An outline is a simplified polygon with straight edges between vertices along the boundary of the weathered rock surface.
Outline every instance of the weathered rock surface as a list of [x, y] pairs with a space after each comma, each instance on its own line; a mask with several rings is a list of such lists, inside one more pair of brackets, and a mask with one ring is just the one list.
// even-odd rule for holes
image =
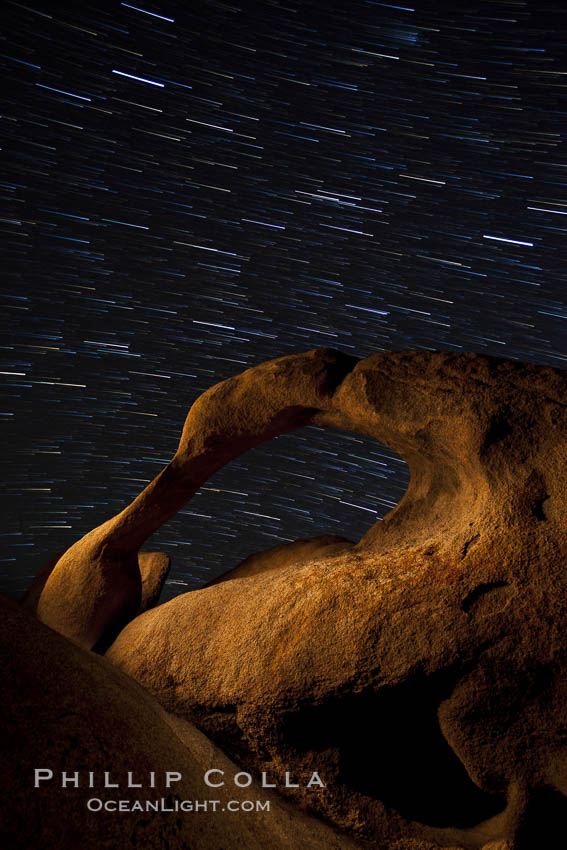
[[297, 565], [308, 562], [313, 561], [315, 557], [319, 559], [328, 557], [350, 549], [354, 544], [345, 538], [334, 535], [324, 535], [324, 536], [280, 544], [266, 551], [252, 554], [234, 568], [207, 583], [206, 588], [224, 581], [256, 575], [265, 571], [281, 569], [292, 564]]
[[283, 431], [306, 424], [328, 425], [371, 435], [399, 453], [410, 465], [411, 483], [400, 505], [353, 547], [291, 557], [279, 552], [274, 569], [265, 559], [243, 566], [209, 587], [183, 595], [136, 618], [125, 627], [106, 655], [140, 682], [171, 712], [193, 720], [240, 764], [279, 775], [319, 770], [328, 787], [316, 800], [301, 788], [289, 792], [297, 804], [311, 807], [334, 824], [395, 849], [434, 845], [472, 848], [502, 846], [523, 850], [551, 846], [567, 819], [566, 561], [567, 549], [567, 376], [555, 370], [463, 354], [416, 352], [378, 354], [359, 362], [323, 350], [272, 361], [209, 390], [191, 407], [175, 459], [129, 508], [75, 545], [57, 564], [40, 598], [39, 617], [86, 647], [132, 616], [138, 604], [131, 576], [139, 545], [189, 497], [208, 475], [236, 454]]
[[[189, 722], [167, 715], [147, 692], [100, 656], [89, 654], [36, 621], [17, 604], [2, 599], [0, 674], [3, 685], [0, 726], [5, 739], [2, 746], [0, 845], [5, 850], [121, 850], [132, 846], [149, 850], [264, 850], [270, 848], [354, 850], [361, 845], [289, 806], [274, 793], [255, 784], [239, 789], [231, 781], [239, 769]], [[178, 801], [218, 800], [217, 811], [167, 812], [122, 812], [88, 811], [88, 799], [107, 801], [163, 800], [170, 810]], [[229, 801], [271, 800], [271, 811], [227, 811]], [[209, 788], [202, 779], [210, 767], [224, 771], [225, 787]], [[53, 779], [34, 788], [35, 769], [53, 770]], [[62, 770], [71, 776], [78, 770], [80, 787], [62, 787]], [[165, 771], [179, 772], [183, 779], [166, 788]], [[122, 787], [103, 789], [104, 771]], [[126, 788], [129, 771], [133, 782], [146, 785], [142, 789]], [[94, 774], [95, 788], [88, 788], [89, 771]], [[151, 771], [155, 773], [155, 788], [149, 788]]]

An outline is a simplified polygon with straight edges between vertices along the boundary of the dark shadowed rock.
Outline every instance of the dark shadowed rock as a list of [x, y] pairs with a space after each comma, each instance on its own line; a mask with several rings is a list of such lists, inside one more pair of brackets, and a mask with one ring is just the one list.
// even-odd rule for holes
[[[0, 789], [3, 813], [0, 825], [0, 845], [7, 850], [118, 850], [135, 847], [145, 850], [263, 850], [268, 847], [295, 850], [352, 850], [361, 845], [291, 807], [268, 790], [257, 787], [238, 788], [230, 781], [239, 770], [225, 755], [188, 722], [168, 715], [147, 692], [101, 657], [84, 651], [36, 621], [17, 604], [1, 599], [2, 616], [0, 674], [3, 684], [0, 723], [4, 737]], [[163, 800], [170, 810], [178, 801], [218, 800], [217, 811], [179, 812], [89, 812], [86, 801], [95, 798], [99, 800]], [[271, 800], [270, 812], [229, 812], [227, 802], [253, 800]], [[212, 767], [225, 772], [226, 787], [208, 788], [202, 779], [206, 770]], [[79, 787], [62, 788], [61, 772], [79, 772]], [[53, 770], [53, 779], [34, 788], [35, 769]], [[165, 771], [180, 772], [182, 779], [166, 788]], [[104, 771], [122, 787], [103, 789]], [[141, 789], [127, 789], [128, 772], [132, 772], [132, 782], [146, 785]], [[89, 770], [94, 774], [95, 788], [87, 788]], [[151, 771], [155, 773], [155, 788], [149, 787]]]

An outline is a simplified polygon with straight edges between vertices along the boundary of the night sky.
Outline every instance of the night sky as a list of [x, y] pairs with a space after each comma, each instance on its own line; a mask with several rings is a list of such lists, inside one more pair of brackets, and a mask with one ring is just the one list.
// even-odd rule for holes
[[[189, 406], [208, 386], [275, 356], [328, 346], [362, 357], [378, 351], [425, 348], [477, 352], [566, 368], [565, 244], [567, 225], [567, 4], [562, 0], [388, 4], [372, 0], [148, 3], [6, 3], [0, 52], [4, 98], [2, 125], [3, 406], [7, 508], [4, 512], [1, 591], [19, 594], [45, 561], [125, 506], [172, 458]], [[407, 485], [407, 465], [378, 443], [356, 435], [311, 427], [276, 439], [244, 455], [219, 472], [145, 547], [168, 552], [174, 561], [164, 598], [201, 585], [250, 554], [282, 542], [331, 532], [355, 539], [399, 501]]]

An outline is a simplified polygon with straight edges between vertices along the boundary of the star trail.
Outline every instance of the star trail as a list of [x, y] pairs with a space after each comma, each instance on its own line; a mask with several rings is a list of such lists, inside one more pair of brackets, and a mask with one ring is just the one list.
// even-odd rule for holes
[[[567, 200], [567, 7], [561, 0], [391, 4], [371, 0], [166, 3], [18, 3], [7, 0], [0, 49], [3, 79], [1, 209], [3, 256], [2, 360], [6, 506], [1, 559], [2, 591], [19, 595], [44, 562], [126, 505], [173, 455], [189, 405], [212, 384], [270, 358], [316, 347], [333, 347], [362, 358], [380, 350], [427, 349], [476, 352], [566, 368], [567, 317], [565, 255]], [[384, 446], [358, 435], [310, 427], [261, 445], [214, 475], [188, 505], [145, 545], [171, 554], [174, 566], [163, 597], [198, 587], [252, 553], [286, 541], [333, 532], [356, 540], [400, 500], [408, 484], [407, 465]]]

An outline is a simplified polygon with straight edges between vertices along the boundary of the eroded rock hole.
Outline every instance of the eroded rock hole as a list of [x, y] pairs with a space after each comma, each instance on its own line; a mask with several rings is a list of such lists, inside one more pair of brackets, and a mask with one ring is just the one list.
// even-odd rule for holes
[[564, 841], [565, 824], [567, 823], [567, 798], [556, 789], [549, 787], [541, 787], [532, 792], [528, 805], [520, 823], [514, 846], [518, 850], [533, 850], [546, 847], [552, 848], [562, 846]]
[[442, 734], [437, 716], [438, 706], [450, 690], [449, 682], [418, 675], [412, 682], [379, 691], [340, 697], [325, 705], [308, 707], [286, 719], [282, 738], [299, 752], [335, 749], [337, 753], [338, 773], [337, 780], [350, 790], [383, 803], [406, 818], [434, 827], [470, 828], [505, 810], [506, 798], [485, 793], [472, 782], [464, 767]]
[[508, 587], [508, 582], [504, 581], [481, 583], [476, 587], [465, 597], [461, 603], [461, 608], [465, 613], [469, 613], [478, 602], [484, 597], [490, 594], [505, 598], [507, 594], [503, 589]]
[[532, 511], [534, 516], [540, 521], [544, 521], [548, 519], [546, 512], [546, 503], [550, 497], [547, 493], [540, 498], [535, 501], [532, 507]]
[[512, 417], [510, 412], [506, 407], [492, 417], [484, 439], [484, 451], [488, 450], [491, 446], [506, 439], [512, 432], [512, 427], [511, 423]]
[[337, 535], [357, 542], [375, 522], [380, 520], [398, 504], [409, 486], [409, 469], [404, 460], [371, 437], [345, 431], [312, 426], [279, 436], [250, 450], [229, 463], [212, 476], [184, 508], [146, 544], [146, 548], [158, 549], [172, 556], [172, 568], [161, 598], [163, 602], [180, 593], [200, 587], [235, 566], [252, 553], [264, 551], [280, 544], [325, 535]]

